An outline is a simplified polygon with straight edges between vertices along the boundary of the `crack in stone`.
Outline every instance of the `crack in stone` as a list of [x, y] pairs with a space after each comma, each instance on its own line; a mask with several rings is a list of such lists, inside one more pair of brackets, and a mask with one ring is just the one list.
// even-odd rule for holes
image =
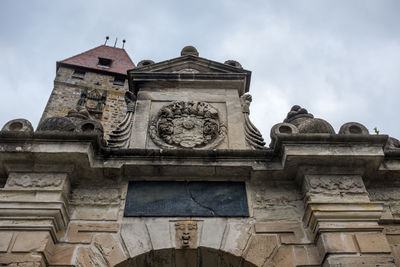
[[202, 204], [195, 199], [192, 194], [189, 188], [189, 183], [187, 180], [186, 184], [186, 188], [187, 192], [192, 200], [198, 205], [201, 207], [202, 207], [210, 211], [211, 212], [212, 216], [217, 216], [216, 212], [211, 208]]

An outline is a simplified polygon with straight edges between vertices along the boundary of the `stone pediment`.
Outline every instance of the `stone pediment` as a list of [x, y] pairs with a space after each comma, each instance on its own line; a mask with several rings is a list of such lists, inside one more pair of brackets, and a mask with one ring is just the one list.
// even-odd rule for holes
[[191, 55], [186, 55], [180, 57], [165, 61], [157, 63], [149, 64], [150, 61], [143, 65], [137, 67], [127, 72], [137, 73], [140, 72], [163, 73], [239, 73], [248, 74], [252, 72], [243, 69], [239, 63], [231, 60], [222, 63]]
[[153, 63], [149, 60], [140, 65], [140, 62], [137, 68], [128, 71], [129, 86], [131, 91], [137, 93], [140, 88], [148, 87], [167, 87], [172, 86], [176, 87], [185, 86], [189, 86], [195, 83], [197, 88], [201, 86], [205, 88], [215, 87], [217, 83], [219, 88], [230, 88], [234, 87], [238, 89], [240, 95], [248, 92], [250, 83], [251, 72], [242, 68], [239, 62], [231, 60], [222, 63], [191, 55], [185, 55], [180, 57], [157, 63]]

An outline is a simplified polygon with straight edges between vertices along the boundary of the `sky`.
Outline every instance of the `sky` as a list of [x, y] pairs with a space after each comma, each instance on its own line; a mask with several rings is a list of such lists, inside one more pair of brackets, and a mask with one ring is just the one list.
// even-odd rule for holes
[[178, 57], [182, 48], [187, 45], [194, 45], [202, 57], [220, 62], [232, 59], [240, 62], [245, 69], [252, 71], [250, 91], [254, 101], [250, 107], [252, 121], [260, 130], [268, 144], [270, 130], [273, 125], [283, 121], [291, 107], [296, 104], [305, 108], [316, 117], [329, 121], [337, 132], [344, 123], [354, 121], [365, 125], [373, 135], [375, 126], [380, 133], [400, 138], [400, 124], [398, 120], [398, 108], [400, 97], [400, 0], [281, 0], [277, 1], [257, 0], [213, 0], [191, 1], [186, 0], [108, 1], [1, 0], [0, 11], [0, 127], [11, 119], [26, 118], [36, 127], [52, 90], [56, 67], [56, 62], [103, 44], [106, 36], [110, 36], [110, 45], [118, 38], [118, 48], [122, 45], [121, 40], [126, 39], [125, 49], [135, 63], [147, 58], [157, 62]]

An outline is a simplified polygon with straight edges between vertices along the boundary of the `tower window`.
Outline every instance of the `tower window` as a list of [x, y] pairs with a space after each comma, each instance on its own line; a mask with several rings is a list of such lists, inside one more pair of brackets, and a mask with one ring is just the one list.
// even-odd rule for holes
[[75, 70], [72, 76], [73, 78], [84, 79], [85, 73], [84, 71]]
[[125, 77], [121, 76], [115, 76], [113, 84], [116, 85], [118, 85], [123, 86], [125, 83]]
[[99, 58], [99, 60], [97, 66], [99, 67], [106, 68], [110, 68], [112, 61], [111, 59], [103, 58]]

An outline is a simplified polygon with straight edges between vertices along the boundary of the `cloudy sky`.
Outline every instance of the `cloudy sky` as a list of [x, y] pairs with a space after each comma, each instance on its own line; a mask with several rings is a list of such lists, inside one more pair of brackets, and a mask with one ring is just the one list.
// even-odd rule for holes
[[400, 138], [400, 124], [398, 120], [400, 97], [400, 1], [394, 0], [311, 0], [281, 1], [235, 0], [171, 1], [165, 0], [131, 1], [62, 1], [0, 0], [0, 7], [0, 120], [0, 127], [13, 118], [27, 118], [36, 127], [52, 89], [56, 62], [92, 48], [103, 43], [108, 34], [112, 44], [116, 37], [127, 40], [125, 47], [135, 63], [143, 59], [151, 59], [157, 62], [179, 56], [180, 50], [187, 45], [194, 45], [202, 57], [222, 62], [228, 59], [237, 60], [247, 69], [252, 71], [252, 83], [250, 91], [253, 96], [250, 117], [268, 141], [270, 127], [283, 120], [293, 104], [299, 104], [318, 117], [329, 121], [337, 131], [345, 122], [354, 121], [364, 124], [372, 133], [375, 126], [380, 132]]

